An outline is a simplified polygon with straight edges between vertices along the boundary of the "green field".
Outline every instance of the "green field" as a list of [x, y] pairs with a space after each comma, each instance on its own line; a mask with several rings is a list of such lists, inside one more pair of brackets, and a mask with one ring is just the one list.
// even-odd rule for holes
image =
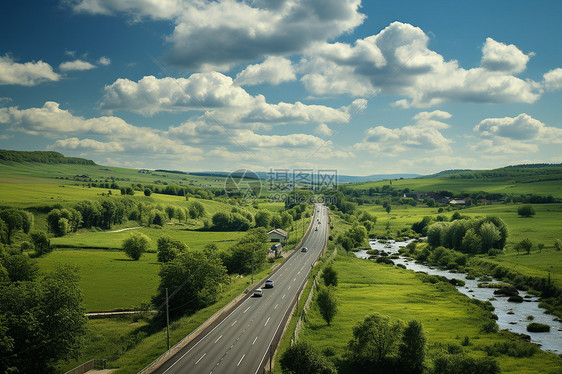
[[[334, 265], [339, 277], [339, 284], [336, 290], [339, 306], [339, 310], [330, 327], [323, 320], [315, 303], [307, 315], [304, 329], [299, 337], [311, 343], [321, 351], [330, 348], [335, 353], [335, 357], [341, 357], [344, 353], [348, 342], [351, 338], [353, 326], [364, 319], [368, 314], [376, 312], [407, 322], [414, 319], [422, 322], [428, 342], [429, 358], [434, 357], [446, 343], [459, 345], [466, 335], [471, 343], [462, 349], [467, 353], [476, 356], [483, 356], [483, 347], [494, 343], [510, 340], [510, 334], [481, 332], [482, 325], [488, 318], [482, 308], [470, 302], [469, 298], [461, 294], [448, 284], [437, 284], [423, 283], [414, 272], [357, 259], [344, 253], [337, 256]], [[504, 355], [497, 358], [503, 373], [559, 373], [562, 369], [562, 358], [542, 351], [529, 358], [516, 358]], [[280, 372], [277, 366], [275, 372]]]
[[[440, 177], [436, 178], [409, 179], [397, 180], [392, 180], [392, 186], [396, 189], [401, 189], [408, 188], [415, 191], [425, 192], [446, 190], [458, 194], [463, 193], [471, 193], [484, 191], [490, 193], [551, 195], [558, 198], [562, 198], [562, 185], [561, 180], [556, 180], [540, 181], [532, 183], [522, 183], [510, 178], [491, 178], [469, 179], [450, 179], [446, 177]], [[389, 180], [383, 181], [369, 182], [345, 185], [346, 188], [361, 190], [389, 185]]]

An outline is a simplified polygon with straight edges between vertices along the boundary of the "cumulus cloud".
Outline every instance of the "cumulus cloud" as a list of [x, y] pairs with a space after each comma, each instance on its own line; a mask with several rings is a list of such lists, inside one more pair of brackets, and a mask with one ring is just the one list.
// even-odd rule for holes
[[128, 14], [135, 20], [146, 18], [171, 20], [174, 24], [174, 29], [167, 39], [171, 46], [168, 61], [174, 65], [190, 69], [225, 69], [236, 63], [255, 61], [269, 55], [279, 55], [299, 53], [314, 43], [336, 37], [354, 28], [362, 23], [366, 16], [359, 12], [361, 0], [290, 0], [268, 1], [264, 0], [246, 1], [224, 0], [217, 1], [205, 0], [190, 0], [186, 1], [172, 0], [145, 0], [140, 2], [132, 0], [65, 0], [77, 12], [106, 15], [123, 13]]
[[46, 81], [57, 81], [60, 79], [60, 75], [54, 72], [51, 66], [43, 61], [20, 63], [15, 62], [10, 56], [6, 55], [4, 57], [0, 56], [0, 85], [12, 85], [33, 86]]
[[[473, 130], [481, 137], [493, 142], [505, 144], [510, 141], [521, 142], [520, 147], [525, 143], [529, 143], [525, 146], [533, 146], [532, 149], [538, 150], [535, 146], [537, 142], [562, 144], [562, 129], [548, 126], [525, 113], [523, 113], [515, 117], [493, 118], [484, 119]], [[489, 142], [485, 144], [493, 144]]]
[[323, 124], [319, 124], [315, 129], [315, 133], [321, 136], [329, 137], [332, 136], [333, 132], [326, 124], [322, 123]]
[[482, 66], [469, 69], [462, 68], [456, 60], [447, 61], [438, 53], [428, 48], [429, 37], [419, 28], [402, 22], [394, 22], [379, 33], [357, 41], [352, 45], [345, 43], [318, 43], [309, 49], [300, 66], [303, 73], [302, 82], [309, 91], [319, 95], [344, 93], [357, 96], [372, 95], [379, 92], [408, 97], [395, 102], [400, 107], [428, 107], [451, 101], [496, 103], [515, 102], [532, 103], [538, 99], [540, 85], [535, 82], [523, 80], [512, 74], [524, 70], [527, 62], [532, 54], [525, 55], [516, 46], [499, 43], [489, 37], [483, 48]]
[[528, 60], [535, 54], [531, 53], [527, 55], [513, 44], [508, 45], [494, 40], [488, 37], [482, 49], [482, 55], [481, 66], [490, 71], [497, 71], [515, 73], [522, 72], [526, 67]]
[[98, 63], [100, 65], [107, 66], [111, 64], [111, 59], [108, 57], [103, 56], [99, 58]]
[[78, 59], [76, 60], [64, 62], [59, 65], [59, 69], [64, 72], [71, 71], [81, 71], [90, 70], [95, 68], [95, 65], [92, 64], [86, 61], [80, 60]]
[[[54, 145], [74, 149], [82, 149], [101, 152], [112, 150], [112, 152], [126, 151], [131, 152], [143, 152], [177, 155], [182, 158], [191, 159], [200, 159], [202, 150], [169, 138], [162, 131], [148, 127], [140, 127], [132, 125], [120, 118], [112, 116], [107, 116], [89, 119], [74, 115], [69, 111], [60, 108], [60, 104], [55, 102], [47, 102], [40, 108], [21, 109], [14, 107], [0, 108], [0, 122], [8, 126], [9, 130], [23, 132], [34, 135], [39, 135], [50, 138], [56, 138], [61, 136], [78, 135], [99, 136], [102, 140], [93, 139], [89, 137], [81, 140], [74, 137], [62, 139]], [[109, 141], [103, 142], [104, 139]]]
[[272, 56], [266, 59], [263, 63], [247, 66], [244, 70], [237, 74], [235, 83], [241, 86], [246, 85], [255, 85], [263, 83], [268, 83], [276, 85], [286, 81], [292, 81], [296, 80], [296, 75], [292, 64], [290, 60], [285, 58]]
[[450, 125], [432, 118], [446, 117], [446, 112], [437, 111], [432, 113], [424, 112], [415, 116], [416, 122], [414, 125], [395, 128], [390, 128], [382, 126], [378, 126], [368, 129], [365, 133], [365, 137], [363, 141], [355, 145], [356, 149], [368, 151], [375, 154], [383, 154], [394, 155], [400, 152], [411, 150], [430, 151], [449, 152], [451, 149], [450, 145], [452, 141], [444, 136], [440, 131], [450, 127]]
[[101, 102], [101, 109], [111, 112], [115, 110], [129, 110], [149, 116], [162, 111], [204, 111], [202, 119], [212, 122], [218, 121], [225, 124], [277, 124], [294, 123], [347, 122], [350, 118], [350, 108], [346, 107], [337, 109], [320, 105], [306, 105], [300, 102], [271, 104], [266, 102], [265, 97], [261, 95], [253, 96], [234, 83], [232, 78], [217, 72], [196, 73], [187, 78], [174, 78], [168, 77], [159, 79], [152, 76], [145, 76], [137, 82], [126, 79], [119, 79], [110, 85], [105, 87], [105, 92]]
[[546, 89], [552, 91], [557, 90], [562, 88], [562, 70], [561, 68], [557, 68], [550, 71], [544, 74], [544, 85]]

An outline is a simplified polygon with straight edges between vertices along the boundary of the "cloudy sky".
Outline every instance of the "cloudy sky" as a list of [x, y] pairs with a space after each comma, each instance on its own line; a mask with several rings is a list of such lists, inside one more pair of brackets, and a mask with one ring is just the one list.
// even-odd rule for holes
[[0, 16], [0, 148], [23, 150], [55, 150], [67, 155], [85, 157], [102, 164], [131, 167], [229, 171], [244, 167], [264, 172], [272, 168], [337, 168], [340, 174], [362, 175], [399, 172], [425, 174], [453, 168], [489, 168], [521, 163], [562, 163], [562, 43], [559, 24], [562, 7], [561, 1], [496, 1], [254, 0], [30, 0], [5, 3]]

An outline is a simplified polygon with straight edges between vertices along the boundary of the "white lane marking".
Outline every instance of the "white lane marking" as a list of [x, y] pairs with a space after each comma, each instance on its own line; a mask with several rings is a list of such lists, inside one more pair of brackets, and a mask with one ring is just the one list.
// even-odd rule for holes
[[267, 326], [268, 323], [271, 317], [268, 317], [267, 321], [265, 322], [264, 327]]
[[205, 352], [197, 361], [195, 364], [196, 365], [201, 361], [206, 354]]
[[302, 272], [300, 271], [296, 274], [298, 275]]
[[238, 367], [244, 358], [246, 354], [244, 354], [238, 363], [237, 365]]
[[288, 289], [289, 291], [291, 288], [291, 286], [289, 286]]
[[282, 299], [286, 296], [285, 293], [282, 297]]
[[277, 305], [273, 308], [276, 309], [277, 309], [277, 308], [279, 304], [275, 304]]
[[220, 335], [215, 341], [214, 343], [216, 344], [222, 337], [224, 335]]
[[232, 323], [231, 327], [235, 325], [237, 323], [237, 319], [236, 321], [233, 322], [235, 323]]
[[253, 345], [254, 345], [258, 337], [259, 336], [256, 336], [252, 344]]
[[246, 309], [243, 313], [245, 314], [250, 308], [252, 306], [250, 306], [247, 308]]
[[295, 277], [293, 281], [296, 281], [296, 277]]

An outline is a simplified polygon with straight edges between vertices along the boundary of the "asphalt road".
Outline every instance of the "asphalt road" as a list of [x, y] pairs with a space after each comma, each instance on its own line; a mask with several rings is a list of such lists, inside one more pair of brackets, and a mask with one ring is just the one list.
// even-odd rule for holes
[[223, 373], [228, 374], [239, 373], [247, 374], [256, 373], [260, 367], [267, 359], [266, 354], [276, 332], [281, 326], [284, 316], [290, 312], [289, 308], [300, 287], [305, 281], [312, 266], [321, 253], [328, 236], [328, 214], [325, 206], [316, 203], [314, 221], [311, 230], [303, 245], [308, 248], [307, 252], [299, 251], [293, 255], [270, 277], [274, 282], [274, 287], [270, 289], [263, 289], [263, 297], [259, 298], [253, 297], [247, 298], [219, 324], [185, 352], [181, 351], [162, 365], [155, 373], [176, 374], [184, 373], [197, 374]]

